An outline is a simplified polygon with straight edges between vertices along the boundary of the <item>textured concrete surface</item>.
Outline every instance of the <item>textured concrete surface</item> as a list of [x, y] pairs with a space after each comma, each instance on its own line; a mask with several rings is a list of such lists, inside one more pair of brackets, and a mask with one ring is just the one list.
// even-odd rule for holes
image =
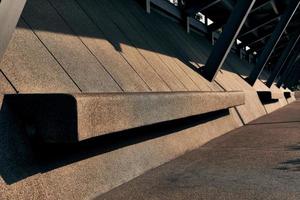
[[231, 132], [208, 143], [195, 151], [186, 154], [164, 165], [152, 170], [137, 178], [95, 199], [97, 199], [166, 199], [273, 199], [300, 199], [300, 176], [299, 172], [300, 168], [299, 162], [300, 118], [300, 103], [299, 101], [252, 122], [245, 126]]
[[4, 53], [11, 38], [16, 26], [25, 4], [26, 0], [11, 0], [9, 1], [2, 1], [0, 4], [0, 25], [1, 23], [0, 36], [1, 40], [0, 45], [0, 62], [2, 57]]
[[245, 124], [246, 124], [253, 120], [266, 114], [266, 111], [257, 94], [256, 90], [249, 85], [245, 80], [238, 75], [232, 72], [224, 70], [221, 70], [218, 74], [216, 78], [216, 82], [227, 91], [233, 91], [239, 88], [244, 91], [245, 95], [245, 104], [240, 106], [237, 106], [237, 110], [241, 118]]
[[[243, 79], [254, 67], [231, 53], [219, 75], [217, 81], [210, 83], [195, 71], [204, 64], [213, 47], [206, 38], [194, 32], [187, 34], [181, 24], [155, 11], [148, 15], [135, 0], [122, 1], [116, 0], [97, 1], [93, 0], [27, 0], [27, 5], [0, 64], [0, 93], [43, 93], [118, 92], [181, 91], [245, 91], [245, 105], [182, 120], [177, 120], [153, 126], [115, 133], [84, 141], [73, 146], [51, 146], [36, 144], [35, 140], [25, 133], [35, 133], [31, 126], [25, 126], [18, 116], [15, 116], [5, 102], [1, 103], [0, 118], [0, 131], [1, 135], [0, 146], [0, 199], [83, 199], [99, 195], [147, 171], [198, 147], [211, 140], [287, 104], [285, 99], [264, 105], [260, 102], [256, 90], [267, 90], [262, 82], [258, 81], [253, 89]], [[272, 86], [271, 91], [284, 90]], [[261, 78], [267, 77], [266, 71]], [[286, 101], [293, 102], [293, 97]]]
[[227, 110], [193, 117], [186, 120], [175, 121], [164, 124], [137, 129], [105, 136], [101, 136], [96, 139], [84, 141], [80, 143], [72, 145], [54, 145], [36, 144], [26, 135], [23, 123], [14, 115], [6, 104], [2, 104], [0, 115], [0, 129], [1, 135], [0, 146], [0, 199], [10, 200], [15, 199], [88, 199], [99, 195], [140, 175], [146, 171], [158, 166], [187, 152], [199, 147], [212, 139], [224, 134], [240, 126]]
[[257, 91], [258, 95], [260, 99], [263, 104], [267, 104], [274, 101], [275, 103], [275, 101], [279, 101], [279, 99], [285, 98], [284, 93], [282, 92], [265, 91]]
[[152, 93], [134, 93], [86, 94], [38, 94], [16, 95], [7, 95], [4, 100], [10, 105], [16, 115], [21, 116], [23, 121], [33, 130], [36, 137], [48, 142], [75, 142], [106, 134], [154, 124], [193, 116], [220, 110], [226, 109], [244, 104], [244, 92], [166, 92]]
[[123, 56], [131, 65], [134, 69], [141, 77], [149, 87], [153, 91], [168, 91], [169, 89], [165, 83], [154, 70], [151, 66], [140, 53], [138, 50], [130, 40], [128, 35], [121, 31], [117, 23], [112, 23], [112, 19], [110, 17], [110, 12], [106, 5], [96, 1], [90, 0], [85, 1], [77, 1], [80, 5], [90, 16], [95, 22], [99, 27], [103, 27], [103, 31], [107, 32], [112, 38], [111, 42], [113, 42], [116, 47], [118, 47], [120, 52]]
[[[272, 86], [271, 90], [258, 80], [253, 89], [242, 78], [247, 76], [254, 65], [240, 60], [237, 55], [230, 54], [216, 82], [210, 83], [195, 71], [204, 64], [213, 47], [205, 37], [193, 32], [187, 34], [181, 25], [157, 12], [153, 12], [149, 15], [141, 8], [135, 0], [123, 1], [114, 0], [110, 1], [106, 0], [100, 3], [96, 1], [73, 0], [67, 1], [49, 0], [45, 1], [35, 0], [28, 0], [23, 13], [8, 49], [0, 66], [0, 68], [7, 76], [16, 90], [22, 93], [77, 92], [118, 92], [177, 91], [225, 91], [240, 90], [249, 92], [244, 108], [239, 106], [236, 110], [246, 123], [264, 114], [269, 113], [287, 104], [284, 99], [264, 105], [259, 102], [258, 96], [254, 94], [257, 90], [278, 92], [282, 90]], [[263, 72], [262, 79], [266, 76], [266, 72]]]
[[24, 22], [24, 21], [20, 19], [19, 24], [28, 29], [16, 29], [7, 50], [4, 55], [0, 64], [0, 68], [7, 76], [18, 91], [22, 93], [51, 92], [78, 92], [80, 91], [73, 82], [47, 50], [45, 47]]
[[[108, 73], [103, 68], [103, 67], [84, 45], [76, 35], [72, 35], [72, 31], [68, 26], [61, 18], [54, 8], [50, 5], [48, 1], [31, 0], [26, 3], [22, 16], [27, 23], [29, 23], [34, 32], [44, 45], [46, 45], [48, 49], [59, 64], [63, 66], [66, 71], [77, 84], [81, 91], [86, 92], [106, 92], [110, 91], [112, 92], [121, 90]], [[47, 24], [47, 28], [53, 30], [57, 29], [65, 34], [56, 33], [56, 34], [38, 30], [41, 27], [45, 24]]]
[[107, 32], [102, 32], [103, 27], [100, 27], [93, 23], [89, 16], [85, 13], [75, 1], [68, 1], [52, 0], [48, 2], [50, 2], [60, 15], [74, 32], [81, 40], [91, 52], [103, 66], [114, 79], [119, 86], [125, 91], [130, 92], [147, 91], [148, 89], [145, 83], [137, 73], [133, 69], [130, 65], [113, 46], [109, 39], [111, 37], [106, 37], [105, 33], [110, 34]]
[[3, 72], [0, 69], [0, 94], [4, 94], [5, 93], [7, 94], [14, 93], [16, 92], [12, 86], [9, 82], [9, 81]]
[[265, 91], [263, 92], [269, 91], [271, 94], [271, 98], [274, 100], [263, 100], [262, 102], [264, 106], [267, 113], [270, 113], [288, 104], [287, 100], [284, 97], [284, 91], [282, 88], [278, 88], [274, 83], [269, 89], [266, 85], [263, 81], [261, 81], [264, 80], [264, 82], [266, 78], [263, 77], [267, 77], [264, 72], [261, 80], [257, 80], [254, 86], [253, 87], [258, 91]]

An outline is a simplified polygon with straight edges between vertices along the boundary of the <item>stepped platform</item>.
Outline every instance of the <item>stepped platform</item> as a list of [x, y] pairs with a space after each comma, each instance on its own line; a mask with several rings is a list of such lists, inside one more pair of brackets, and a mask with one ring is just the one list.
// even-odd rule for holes
[[300, 119], [300, 102], [296, 101], [288, 106], [256, 120], [243, 127], [233, 131], [212, 141], [201, 147], [147, 173], [97, 198], [97, 200], [124, 199], [150, 199], [215, 199], [287, 199], [300, 199], [300, 187], [298, 183], [300, 180], [299, 168], [300, 169], [299, 161]]

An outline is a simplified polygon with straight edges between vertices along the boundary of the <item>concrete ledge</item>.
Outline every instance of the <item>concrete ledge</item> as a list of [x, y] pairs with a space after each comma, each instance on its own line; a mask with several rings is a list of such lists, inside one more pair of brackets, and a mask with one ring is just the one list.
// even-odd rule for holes
[[283, 92], [279, 92], [265, 91], [257, 91], [257, 93], [260, 99], [263, 104], [273, 103], [279, 100], [280, 99], [285, 98], [285, 97]]
[[284, 92], [285, 97], [287, 102], [288, 102], [288, 104], [293, 102], [296, 101], [296, 93], [291, 91], [288, 91]]
[[75, 142], [111, 133], [148, 125], [187, 117], [224, 109], [244, 104], [244, 92], [156, 92], [154, 93], [119, 93], [97, 94], [31, 94], [7, 95], [3, 98], [25, 122], [29, 133], [47, 142]]
[[292, 97], [292, 96], [291, 92], [284, 92], [284, 97], [287, 99]]

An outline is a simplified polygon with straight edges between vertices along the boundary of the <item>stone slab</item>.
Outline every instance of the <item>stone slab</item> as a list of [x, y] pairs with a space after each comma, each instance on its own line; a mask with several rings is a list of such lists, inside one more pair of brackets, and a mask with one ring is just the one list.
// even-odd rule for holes
[[80, 7], [75, 1], [70, 1], [52, 0], [48, 2], [50, 2], [60, 15], [91, 52], [103, 66], [125, 92], [143, 92], [148, 90], [148, 89], [145, 83], [136, 72], [113, 46], [102, 31]]
[[257, 91], [257, 93], [262, 103], [265, 104], [272, 103], [279, 100], [280, 99], [284, 98], [284, 93], [282, 92], [265, 91], [264, 91]]
[[1, 94], [6, 93], [16, 93], [16, 92], [12, 86], [11, 86], [9, 82], [6, 78], [2, 71], [0, 69], [0, 94], [3, 93]]
[[36, 35], [46, 47], [59, 64], [63, 67], [82, 92], [120, 92], [121, 88], [117, 84], [110, 75], [103, 67], [103, 66], [86, 47], [74, 32], [70, 29], [68, 25], [64, 20], [51, 5], [48, 1], [30, 0], [26, 4], [22, 16], [27, 23], [32, 27], [33, 31]]
[[244, 92], [160, 92], [158, 93], [119, 93], [97, 94], [35, 94], [7, 95], [4, 100], [8, 102], [17, 114], [21, 116], [31, 131], [32, 132], [28, 133], [48, 142], [75, 142], [111, 133], [154, 124], [188, 117], [225, 109], [244, 104]]
[[239, 89], [244, 91], [245, 93], [245, 104], [240, 106], [236, 107], [239, 114], [244, 124], [246, 124], [253, 120], [258, 118], [266, 114], [266, 111], [257, 94], [256, 90], [253, 88], [247, 83], [241, 77], [234, 73], [226, 70], [221, 70], [217, 75], [216, 79], [215, 81], [227, 91], [239, 90]]
[[[153, 12], [149, 15], [142, 10], [133, 1], [129, 1], [125, 3], [120, 1], [119, 4], [123, 4], [131, 11], [134, 16], [140, 23], [144, 25], [147, 30], [155, 39], [159, 45], [154, 48], [158, 51], [160, 56], [170, 69], [175, 75], [184, 85], [189, 91], [195, 91], [199, 90], [204, 91], [209, 91], [211, 90], [203, 81], [204, 78], [199, 75], [189, 68], [189, 63], [187, 59], [182, 57], [187, 53], [183, 53], [181, 48], [176, 47], [175, 43], [178, 44], [177, 38], [171, 37], [171, 32], [166, 24], [174, 23], [172, 21], [164, 20], [162, 16], [157, 13]], [[182, 29], [178, 24], [177, 29], [178, 30]], [[153, 23], [148, 23], [150, 21]]]
[[296, 97], [296, 92], [293, 92], [289, 90], [285, 90], [284, 95], [285, 93], [285, 98], [288, 104], [289, 104], [297, 100]]
[[170, 70], [164, 58], [160, 53], [163, 52], [161, 43], [158, 43], [157, 39], [153, 33], [146, 30], [143, 24], [138, 21], [131, 13], [131, 9], [127, 9], [128, 5], [127, 6], [128, 2], [122, 2], [118, 1], [111, 1], [103, 2], [107, 5], [111, 4], [114, 9], [109, 9], [114, 11], [111, 12], [112, 17], [119, 26], [127, 36], [137, 48], [142, 55], [144, 56], [147, 61], [166, 83], [172, 91], [185, 91], [187, 90], [181, 82], [177, 78], [174, 73]]
[[74, 83], [49, 52], [24, 21], [25, 20], [19, 19], [18, 28], [16, 29], [5, 53], [0, 63], [0, 68], [6, 75], [20, 93], [41, 93], [45, 92], [49, 93], [56, 92], [79, 92], [79, 90]]
[[292, 92], [284, 92], [284, 97], [287, 99], [292, 97]]
[[97, 25], [97, 26], [101, 28], [103, 32], [107, 37], [109, 41], [113, 44], [116, 50], [121, 54], [144, 81], [148, 86], [151, 91], [171, 91], [168, 87], [164, 82], [158, 75], [150, 65], [139, 52], [135, 46], [132, 43], [120, 29], [117, 24], [113, 23], [111, 18], [109, 16], [109, 11], [106, 6], [97, 1], [88, 0], [84, 1], [77, 1], [85, 12], [90, 16]]

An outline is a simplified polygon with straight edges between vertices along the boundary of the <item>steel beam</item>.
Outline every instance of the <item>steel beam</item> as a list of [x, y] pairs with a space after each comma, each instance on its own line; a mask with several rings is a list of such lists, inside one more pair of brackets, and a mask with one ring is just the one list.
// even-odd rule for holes
[[4, 53], [11, 38], [17, 24], [20, 16], [24, 7], [26, 0], [7, 0], [5, 1], [0, 2], [0, 60]]
[[251, 14], [252, 13], [264, 7], [269, 4], [270, 4], [270, 1], [268, 0], [255, 7], [251, 10]]
[[185, 8], [185, 12], [188, 16], [192, 16], [196, 14], [198, 12], [200, 12], [213, 6], [218, 3], [222, 1], [223, 0], [214, 0], [205, 4], [200, 4], [198, 1], [194, 3], [188, 3], [187, 8]]
[[283, 73], [280, 78], [276, 85], [280, 88], [282, 85], [286, 80], [290, 74], [290, 73], [293, 69], [294, 64], [299, 61], [299, 55], [298, 57], [299, 51], [296, 51], [291, 57], [286, 68], [283, 72]]
[[300, 4], [300, 0], [291, 0], [290, 3], [283, 14], [282, 17], [279, 22], [276, 26], [275, 29], [267, 43], [264, 49], [258, 59], [258, 62], [255, 67], [250, 74], [250, 75], [247, 79], [247, 80], [250, 85], [254, 85], [254, 84], [259, 77], [267, 63], [271, 55], [280, 39], [289, 23]]
[[267, 81], [266, 85], [269, 87], [271, 87], [272, 84], [279, 74], [279, 73], [285, 64], [289, 56], [294, 48], [298, 42], [300, 38], [300, 32], [292, 38], [289, 42], [285, 49], [283, 51], [281, 55], [276, 63], [272, 72]]
[[271, 36], [272, 34], [273, 33], [269, 33], [267, 34], [262, 36], [253, 41], [247, 43], [245, 42], [241, 44], [243, 45], [246, 46], [244, 45], [250, 46], [257, 43], [262, 41]]
[[239, 39], [240, 38], [246, 35], [259, 29], [260, 28], [264, 27], [264, 26], [268, 25], [268, 24], [280, 19], [280, 16], [277, 16], [273, 18], [268, 20], [267, 21], [263, 23], [258, 25], [259, 26], [254, 27], [243, 32], [239, 35]]
[[226, 24], [222, 33], [216, 43], [207, 61], [205, 66], [203, 68], [202, 73], [208, 80], [213, 81], [218, 71], [222, 66], [231, 48], [235, 42], [238, 35], [243, 25], [255, 2], [255, 0], [248, 0], [246, 1], [238, 1], [228, 20], [227, 24]]
[[293, 68], [289, 74], [288, 78], [284, 81], [283, 86], [285, 88], [289, 88], [293, 86], [299, 77], [299, 74], [297, 73], [299, 69], [300, 61], [300, 60], [294, 64]]
[[275, 1], [273, 0], [270, 1], [270, 2], [274, 12], [276, 13], [274, 14], [279, 14], [279, 12]]
[[222, 2], [225, 7], [229, 10], [232, 11], [235, 7], [234, 8], [235, 2], [232, 0], [223, 0]]
[[149, 15], [151, 11], [151, 1], [150, 0], [146, 0], [146, 4], [145, 2], [146, 6], [145, 4], [146, 7], [146, 11]]

